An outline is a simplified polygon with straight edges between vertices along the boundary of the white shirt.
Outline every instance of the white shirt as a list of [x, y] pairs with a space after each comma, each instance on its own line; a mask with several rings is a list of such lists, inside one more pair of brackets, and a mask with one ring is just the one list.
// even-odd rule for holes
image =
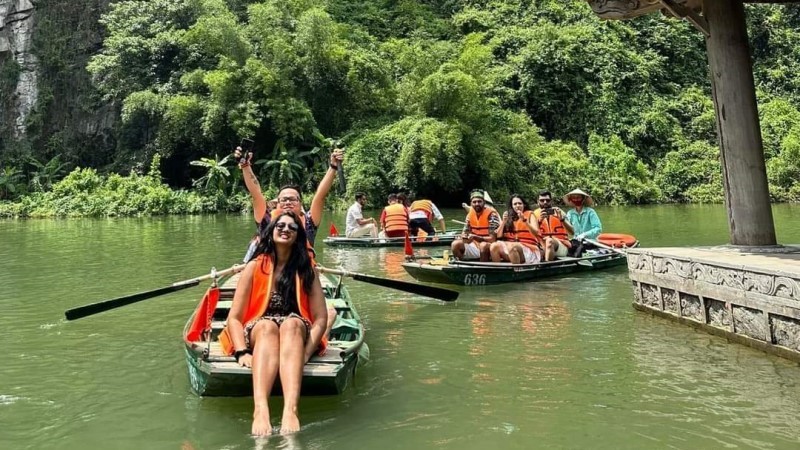
[[360, 204], [356, 201], [353, 205], [350, 206], [347, 212], [346, 219], [346, 235], [350, 235], [352, 231], [357, 230], [360, 226], [357, 220], [363, 219], [362, 208]]
[[[414, 219], [428, 219], [427, 214], [422, 210], [417, 210], [409, 214], [409, 220]], [[443, 216], [436, 206], [436, 205], [431, 202], [431, 207], [434, 220], [442, 220]]]

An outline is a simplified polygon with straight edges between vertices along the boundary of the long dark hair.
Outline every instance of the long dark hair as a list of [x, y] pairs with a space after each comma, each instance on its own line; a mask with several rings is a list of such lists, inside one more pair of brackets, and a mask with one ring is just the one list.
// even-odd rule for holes
[[508, 200], [507, 207], [509, 212], [507, 222], [503, 228], [512, 227], [509, 229], [513, 230], [513, 222], [519, 219], [518, 213], [514, 210], [513, 205], [513, 199], [518, 198], [523, 202], [523, 211], [529, 211], [530, 207], [528, 203], [521, 195], [517, 194], [512, 194]]
[[[305, 291], [309, 293], [316, 277], [307, 248], [307, 234], [298, 216], [292, 211], [283, 211], [272, 220], [267, 227], [261, 228], [260, 241], [252, 258], [253, 259], [264, 253], [274, 261], [278, 260], [273, 236], [273, 232], [280, 218], [284, 216], [289, 216], [297, 226], [296, 239], [291, 249], [289, 258], [279, 280], [274, 285], [274, 291], [278, 292], [287, 300], [295, 300], [295, 275], [299, 275]], [[260, 269], [262, 273], [266, 273], [264, 265], [266, 261], [264, 260]]]

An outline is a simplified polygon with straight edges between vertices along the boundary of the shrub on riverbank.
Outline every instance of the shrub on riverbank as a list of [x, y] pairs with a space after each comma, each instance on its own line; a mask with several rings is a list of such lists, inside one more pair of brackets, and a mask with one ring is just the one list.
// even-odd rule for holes
[[0, 202], [0, 217], [10, 218], [83, 217], [142, 216], [173, 214], [195, 214], [217, 212], [239, 212], [249, 208], [250, 200], [245, 191], [228, 197], [222, 193], [205, 194], [195, 191], [173, 190], [161, 181], [160, 171], [154, 169], [147, 175], [132, 173], [127, 176], [113, 174], [106, 176], [98, 174], [96, 170], [77, 168], [62, 180], [54, 185], [52, 190], [47, 192], [37, 192], [21, 197], [17, 202]]

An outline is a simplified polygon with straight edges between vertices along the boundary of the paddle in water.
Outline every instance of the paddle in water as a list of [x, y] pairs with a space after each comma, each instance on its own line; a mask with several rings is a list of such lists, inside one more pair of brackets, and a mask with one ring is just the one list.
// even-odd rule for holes
[[194, 278], [174, 283], [168, 286], [152, 290], [115, 298], [83, 306], [70, 309], [65, 312], [65, 316], [67, 320], [74, 320], [142, 301], [187, 288], [196, 286], [202, 281], [213, 278], [221, 277], [241, 271], [246, 266], [242, 265], [235, 265], [228, 269], [218, 272], [212, 269], [211, 273]]

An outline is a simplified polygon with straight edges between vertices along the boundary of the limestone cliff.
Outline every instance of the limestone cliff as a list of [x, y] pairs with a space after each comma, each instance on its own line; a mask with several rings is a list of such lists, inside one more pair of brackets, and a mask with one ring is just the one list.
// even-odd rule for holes
[[38, 78], [38, 58], [31, 52], [34, 26], [34, 3], [30, 0], [0, 0], [0, 60], [14, 61], [19, 68], [16, 85], [13, 94], [13, 108], [10, 115], [13, 119], [12, 131], [14, 139], [19, 139], [25, 135], [27, 120], [37, 101], [39, 93]]
[[114, 145], [112, 129], [118, 116], [115, 105], [104, 104], [91, 83], [86, 67], [88, 60], [101, 46], [104, 32], [98, 18], [107, 10], [109, 0], [0, 0], [0, 65], [5, 65], [7, 70], [0, 70], [4, 77], [5, 86], [0, 85], [4, 98], [0, 103], [0, 147], [15, 147], [14, 153], [32, 151], [34, 155], [46, 158], [59, 153], [74, 160], [102, 164], [109, 162], [93, 159], [91, 155], [101, 148], [106, 156]]

